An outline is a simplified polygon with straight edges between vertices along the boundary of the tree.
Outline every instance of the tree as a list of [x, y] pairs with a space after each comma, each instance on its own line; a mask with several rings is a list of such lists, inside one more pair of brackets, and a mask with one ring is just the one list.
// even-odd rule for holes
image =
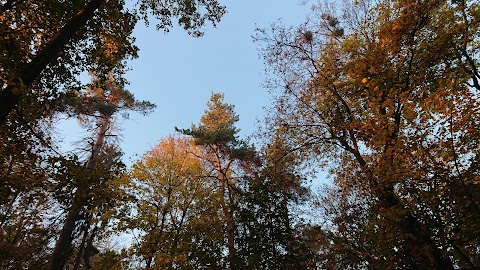
[[245, 176], [238, 188], [241, 192], [237, 204], [238, 213], [237, 228], [237, 245], [240, 269], [305, 269], [305, 251], [301, 244], [303, 240], [298, 237], [296, 212], [291, 210], [306, 198], [307, 190], [304, 185], [306, 176], [301, 173], [300, 159], [293, 154], [287, 153], [280, 136], [274, 137], [262, 136], [263, 142], [266, 146], [257, 154], [261, 156], [261, 161], [254, 168], [253, 172]]
[[51, 251], [47, 244], [54, 241], [57, 228], [53, 216], [52, 201], [47, 192], [41, 192], [36, 189], [30, 192], [16, 192], [10, 199], [8, 203], [0, 211], [1, 224], [0, 233], [0, 268], [5, 269], [43, 269]]
[[[51, 246], [44, 244], [55, 242], [55, 233], [62, 231], [51, 213], [59, 207], [71, 208], [69, 221], [63, 224], [64, 232], [54, 256], [61, 261], [59, 252], [73, 252], [73, 246], [77, 245], [76, 237], [83, 234], [84, 241], [78, 244], [77, 262], [88, 253], [88, 247], [98, 234], [97, 224], [93, 212], [98, 216], [109, 203], [101, 193], [85, 196], [69, 196], [80, 192], [79, 188], [104, 190], [109, 189], [108, 182], [122, 167], [118, 159], [119, 150], [112, 144], [105, 146], [103, 131], [110, 132], [111, 122], [105, 114], [99, 115], [99, 111], [114, 111], [109, 103], [100, 101], [100, 96], [83, 92], [86, 87], [97, 87], [102, 83], [123, 85], [126, 81], [122, 78], [128, 60], [137, 56], [137, 51], [132, 34], [133, 29], [140, 15], [145, 18], [151, 13], [158, 21], [157, 28], [166, 30], [173, 25], [172, 20], [178, 17], [178, 24], [194, 36], [200, 36], [202, 27], [209, 21], [215, 25], [226, 10], [215, 1], [139, 1], [139, 8], [135, 10], [126, 10], [124, 1], [82, 0], [63, 5], [49, 1], [2, 1], [0, 19], [0, 68], [2, 72], [0, 78], [0, 218], [7, 235], [0, 239], [2, 252], [17, 247], [5, 260], [7, 267], [22, 265], [31, 269], [44, 265]], [[68, 157], [61, 154], [52, 131], [59, 112], [71, 115], [83, 114], [84, 123], [104, 117], [103, 123], [94, 121], [99, 133], [94, 134], [89, 152], [96, 145], [91, 160], [105, 157], [105, 163], [98, 167], [92, 165], [92, 171], [98, 169], [99, 175], [85, 173], [87, 164], [93, 164], [74, 155]], [[150, 104], [130, 103], [134, 96], [123, 90], [123, 97], [107, 95], [109, 99], [119, 98], [119, 108], [124, 106], [144, 110]], [[92, 73], [97, 77], [96, 86], [82, 84], [79, 74]], [[20, 239], [14, 235], [31, 235]], [[32, 254], [31, 260], [21, 254]], [[88, 265], [88, 260], [82, 258], [84, 264]], [[111, 161], [109, 169], [107, 160]]]
[[[50, 131], [56, 114], [64, 109], [62, 105], [66, 89], [81, 91], [82, 87], [75, 77], [84, 71], [96, 71], [97, 76], [104, 76], [116, 66], [124, 66], [127, 59], [135, 57], [137, 49], [133, 44], [131, 36], [135, 22], [133, 14], [118, 8], [114, 1], [110, 1], [96, 15], [101, 16], [107, 14], [116, 20], [91, 22], [85, 26], [86, 30], [84, 38], [73, 37], [65, 50], [57, 48], [53, 55], [55, 62], [51, 65], [43, 67], [40, 75], [31, 75], [41, 71], [34, 71], [34, 62], [54, 60], [41, 55], [40, 51], [50, 38], [60, 38], [55, 32], [68, 24], [68, 17], [84, 4], [81, 0], [68, 6], [52, 4], [48, 1], [7, 1], [8, 9], [2, 15], [0, 31], [3, 38], [0, 44], [2, 48], [1, 67], [3, 71], [0, 80], [2, 87], [0, 95], [1, 110], [10, 110], [8, 103], [11, 98], [8, 93], [12, 91], [14, 96], [22, 96], [20, 104], [14, 107], [14, 113], [10, 115], [8, 122], [0, 125], [0, 137], [3, 141], [0, 157], [3, 163], [9, 162], [15, 167], [23, 166], [23, 162], [39, 170], [38, 165], [28, 164], [30, 158], [25, 158], [24, 150], [15, 148], [14, 144], [25, 145], [26, 150], [31, 148], [29, 156], [37, 156], [39, 164], [48, 156], [55, 155], [59, 148], [50, 141]], [[15, 175], [2, 166], [0, 179], [7, 192], [11, 192], [20, 185], [27, 186], [34, 181], [25, 181], [15, 182]], [[37, 80], [22, 78], [26, 76], [40, 76]], [[12, 159], [19, 153], [20, 157]]]
[[[124, 1], [89, 0], [91, 1], [77, 1], [70, 5], [56, 5], [46, 1], [6, 1], [2, 6], [2, 18], [0, 28], [0, 33], [5, 38], [0, 45], [3, 53], [1, 67], [4, 75], [0, 80], [2, 87], [0, 94], [0, 125], [5, 125], [7, 117], [22, 99], [30, 94], [33, 89], [38, 88], [45, 93], [37, 99], [40, 101], [59, 94], [57, 90], [58, 86], [69, 82], [76, 81], [75, 76], [84, 71], [91, 71], [95, 69], [95, 63], [98, 59], [100, 48], [104, 47], [108, 50], [126, 49], [126, 53], [136, 56], [136, 48], [131, 46], [133, 39], [130, 35], [138, 15], [124, 9]], [[158, 20], [157, 28], [168, 30], [172, 25], [172, 17], [178, 18], [178, 24], [194, 36], [201, 36], [200, 28], [208, 21], [214, 24], [219, 21], [225, 10], [217, 1], [203, 1], [189, 0], [187, 1], [139, 1], [139, 8], [138, 13], [148, 22], [147, 18], [150, 14]], [[114, 36], [116, 42], [104, 44], [104, 37]]]
[[236, 224], [235, 210], [236, 204], [235, 197], [236, 183], [245, 175], [241, 172], [249, 168], [250, 164], [256, 160], [254, 148], [238, 138], [238, 130], [234, 124], [240, 119], [235, 113], [234, 106], [223, 102], [224, 97], [223, 94], [213, 93], [210, 100], [207, 104], [208, 108], [201, 118], [198, 126], [193, 125], [190, 129], [177, 130], [193, 138], [196, 145], [201, 146], [202, 151], [198, 156], [208, 164], [212, 171], [211, 177], [217, 180], [220, 186], [220, 203], [223, 213], [226, 226], [226, 233], [228, 252], [229, 269], [236, 269], [235, 230]]
[[[273, 32], [259, 30], [257, 39], [266, 42], [261, 52], [274, 75], [271, 86], [283, 86], [278, 98], [276, 110], [271, 114], [272, 129], [283, 134], [291, 149], [302, 152], [306, 160], [329, 168], [343, 195], [330, 198], [331, 207], [337, 209], [332, 222], [336, 227], [325, 228], [326, 248], [349, 251], [327, 257], [330, 267], [351, 267], [381, 269], [452, 269], [456, 266], [474, 268], [479, 266], [472, 249], [478, 246], [478, 228], [474, 216], [478, 214], [478, 164], [478, 132], [474, 128], [478, 120], [478, 87], [477, 83], [479, 7], [474, 1], [380, 1], [346, 1], [340, 14], [331, 4], [319, 5], [308, 22], [297, 29], [286, 29], [278, 25], [273, 25]], [[351, 208], [353, 201], [363, 201], [363, 205]]]
[[[100, 194], [93, 191], [102, 189], [102, 185], [111, 178], [111, 174], [119, 170], [122, 165], [118, 159], [120, 152], [114, 146], [107, 143], [107, 137], [111, 136], [113, 116], [121, 110], [138, 110], [147, 113], [149, 109], [153, 108], [153, 105], [147, 102], [137, 102], [131, 93], [124, 89], [123, 83], [116, 81], [113, 75], [108, 80], [96, 79], [84, 93], [76, 93], [80, 95], [67, 101], [72, 108], [87, 125], [92, 123], [87, 118], [92, 117], [96, 118], [94, 135], [87, 159], [82, 165], [74, 167], [74, 171], [69, 174], [75, 184], [74, 192], [59, 238], [56, 243], [49, 265], [49, 269], [63, 269], [71, 253], [71, 246], [74, 232], [80, 220], [86, 223], [85, 228], [89, 227], [88, 209], [92, 209], [108, 201], [103, 195], [99, 201], [95, 196]], [[91, 204], [93, 199], [97, 199], [96, 205]], [[83, 251], [85, 243], [83, 243], [81, 250]], [[86, 237], [86, 231], [83, 236]]]
[[137, 235], [135, 242], [131, 249], [130, 261], [138, 260], [144, 269], [220, 269], [222, 260], [222, 250], [224, 246], [221, 215], [216, 206], [219, 199], [215, 188], [210, 181], [203, 176], [207, 175], [203, 162], [193, 155], [198, 151], [191, 140], [184, 138], [167, 137], [161, 140], [159, 144], [146, 153], [133, 167], [128, 184], [123, 187], [131, 199], [126, 216], [119, 218], [123, 228]]
[[85, 89], [79, 75], [89, 71], [100, 78], [107, 78], [114, 68], [120, 71], [115, 78], [125, 81], [120, 76], [126, 69], [126, 61], [137, 56], [137, 48], [133, 43], [132, 32], [139, 16], [146, 18], [151, 12], [158, 21], [157, 28], [167, 30], [173, 25], [172, 21], [174, 17], [179, 19], [178, 23], [194, 36], [200, 36], [202, 26], [209, 21], [215, 25], [224, 13], [224, 8], [215, 1], [157, 1], [153, 2], [141, 1], [138, 10], [126, 10], [124, 1], [109, 1], [97, 0], [72, 2], [68, 5], [63, 5], [49, 1], [25, 1], [5, 1], [1, 2], [0, 29], [0, 53], [0, 68], [3, 72], [0, 76], [0, 204], [6, 207], [17, 192], [33, 190], [45, 184], [45, 169], [42, 165], [49, 156], [55, 156], [59, 149], [51, 140], [51, 132], [55, 117], [60, 112], [65, 110], [65, 100], [71, 93]]

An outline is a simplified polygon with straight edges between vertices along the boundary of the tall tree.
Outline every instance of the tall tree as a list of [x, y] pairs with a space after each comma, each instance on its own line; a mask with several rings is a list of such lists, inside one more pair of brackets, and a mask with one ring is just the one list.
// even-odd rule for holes
[[[75, 185], [95, 177], [83, 173], [87, 163], [76, 158], [60, 157], [59, 146], [51, 139], [55, 116], [59, 112], [72, 111], [72, 104], [75, 112], [92, 113], [92, 103], [99, 104], [98, 100], [89, 96], [87, 103], [67, 104], [73, 100], [82, 99], [84, 86], [79, 75], [87, 71], [96, 74], [98, 82], [110, 80], [112, 72], [119, 84], [125, 83], [122, 77], [127, 60], [137, 56], [137, 49], [133, 44], [132, 31], [139, 17], [147, 18], [151, 13], [158, 23], [156, 28], [167, 30], [172, 26], [175, 18], [184, 29], [194, 36], [200, 36], [202, 27], [208, 22], [217, 23], [226, 10], [216, 1], [138, 1], [139, 9], [127, 10], [124, 1], [84, 0], [74, 1], [66, 5], [48, 1], [22, 1], [2, 1], [0, 15], [0, 70], [0, 161], [0, 218], [7, 235], [1, 234], [1, 252], [11, 250], [17, 255], [6, 256], [7, 265], [31, 265], [27, 268], [36, 268], [46, 261], [44, 255], [49, 252], [50, 245], [44, 243], [51, 242], [59, 228], [49, 218], [57, 205], [51, 198], [57, 198], [62, 205], [68, 207], [72, 202], [65, 191], [75, 192]], [[98, 122], [99, 132], [91, 147], [102, 145], [102, 127], [108, 130], [110, 123], [106, 120], [102, 123]], [[106, 157], [116, 164], [118, 151], [109, 146], [94, 154], [105, 155], [108, 151], [111, 155]], [[74, 174], [59, 176], [57, 165], [70, 167], [64, 171]], [[67, 227], [60, 243], [71, 244]], [[100, 182], [110, 177], [108, 173], [97, 175]], [[39, 251], [28, 260], [22, 254]], [[89, 197], [88, 204], [102, 205], [107, 202], [92, 202]], [[83, 221], [77, 220], [74, 232], [78, 230]], [[84, 207], [81, 215], [93, 210]], [[66, 250], [57, 249], [55, 257], [59, 258], [58, 253]], [[22, 238], [14, 237], [20, 235], [36, 236]], [[83, 117], [88, 122], [94, 118]], [[18, 246], [17, 250], [10, 249], [14, 245]], [[65, 178], [58, 181], [54, 177]], [[111, 170], [119, 169], [114, 165]]]
[[65, 264], [71, 254], [71, 247], [75, 229], [82, 217], [87, 222], [85, 218], [88, 214], [85, 209], [96, 207], [89, 204], [95, 196], [94, 190], [99, 188], [102, 182], [106, 181], [119, 162], [115, 159], [119, 156], [118, 150], [107, 144], [107, 138], [112, 135], [112, 123], [114, 115], [123, 110], [137, 110], [146, 112], [154, 106], [147, 102], [139, 102], [134, 99], [133, 95], [124, 89], [123, 83], [117, 81], [113, 76], [106, 79], [96, 79], [84, 93], [78, 93], [78, 96], [69, 101], [72, 108], [86, 124], [91, 124], [88, 119], [82, 119], [91, 117], [96, 118], [94, 131], [94, 135], [87, 159], [81, 167], [71, 174], [75, 184], [75, 190], [61, 231], [52, 254], [49, 265], [49, 269], [64, 269]]
[[239, 119], [234, 110], [234, 106], [223, 102], [224, 95], [219, 93], [213, 93], [210, 100], [207, 104], [208, 108], [201, 118], [198, 126], [194, 125], [189, 129], [179, 130], [184, 134], [193, 137], [196, 145], [200, 146], [203, 151], [198, 156], [205, 161], [212, 170], [211, 177], [217, 180], [220, 187], [220, 204], [223, 212], [226, 229], [225, 233], [227, 240], [229, 269], [236, 269], [235, 227], [236, 219], [235, 213], [236, 203], [235, 198], [236, 184], [243, 176], [242, 172], [249, 167], [251, 162], [255, 160], [255, 152], [254, 148], [238, 138], [238, 134], [239, 130], [234, 125]]
[[47, 245], [55, 240], [58, 227], [55, 221], [55, 211], [59, 209], [54, 207], [55, 203], [48, 192], [37, 187], [27, 192], [21, 190], [14, 193], [9, 200], [0, 211], [0, 269], [44, 269], [52, 248]]
[[263, 141], [266, 145], [264, 151], [259, 151], [261, 155], [261, 163], [256, 164], [254, 172], [245, 176], [242, 182], [238, 187], [241, 191], [237, 204], [238, 212], [237, 228], [239, 269], [304, 269], [305, 258], [303, 248], [300, 243], [304, 239], [299, 239], [295, 223], [299, 221], [295, 218], [296, 214], [292, 209], [303, 200], [308, 191], [304, 187], [306, 176], [302, 172], [300, 160], [294, 153], [288, 153], [289, 149], [284, 147], [281, 136], [275, 137], [262, 136]]
[[[346, 200], [331, 207], [346, 207], [332, 221], [335, 227], [325, 228], [330, 237], [326, 244], [333, 242], [354, 256], [341, 257], [342, 265], [334, 254], [328, 259], [331, 266], [382, 269], [452, 269], [456, 266], [476, 268], [479, 262], [472, 253], [472, 247], [478, 247], [478, 225], [474, 217], [478, 212], [478, 155], [478, 129], [474, 128], [480, 119], [478, 113], [478, 87], [477, 83], [479, 6], [475, 1], [345, 1], [342, 11], [337, 12], [332, 4], [318, 5], [307, 23], [296, 29], [286, 29], [277, 24], [272, 31], [259, 30], [257, 38], [264, 41], [263, 55], [274, 75], [271, 82], [284, 86], [278, 97], [276, 111], [270, 116], [277, 132], [283, 133], [292, 150], [302, 151], [306, 160], [330, 167], [336, 183], [344, 195], [330, 198]], [[356, 201], [362, 201], [363, 205], [351, 204]]]
[[[8, 116], [17, 105], [36, 88], [40, 88], [43, 93], [39, 100], [58, 93], [58, 86], [67, 82], [72, 82], [80, 72], [95, 69], [95, 62], [98, 56], [94, 53], [104, 46], [113, 50], [117, 50], [113, 44], [104, 44], [102, 39], [106, 36], [116, 36], [121, 48], [126, 48], [123, 43], [128, 44], [132, 42], [131, 31], [118, 31], [121, 27], [134, 25], [137, 17], [134, 12], [124, 9], [125, 1], [117, 1], [90, 0], [91, 1], [76, 1], [68, 5], [55, 4], [48, 1], [7, 1], [2, 4], [2, 16], [0, 22], [0, 36], [5, 37], [0, 44], [3, 56], [0, 64], [4, 75], [0, 80], [2, 87], [0, 94], [0, 125], [4, 126]], [[157, 28], [167, 30], [173, 25], [172, 17], [178, 18], [178, 24], [191, 34], [197, 36], [201, 35], [201, 28], [208, 20], [215, 25], [226, 11], [216, 0], [206, 1], [189, 0], [185, 1], [146, 1], [140, 0], [138, 12], [148, 23], [147, 19], [150, 14], [158, 20]]]
[[219, 199], [214, 185], [206, 177], [206, 169], [202, 161], [194, 155], [197, 151], [193, 142], [185, 138], [168, 137], [161, 140], [159, 144], [146, 153], [133, 167], [128, 183], [123, 187], [132, 200], [127, 203], [127, 216], [119, 217], [120, 223], [120, 229], [129, 231], [135, 235], [134, 243], [130, 249], [132, 254], [127, 258], [132, 261], [137, 260], [141, 262], [140, 268], [149, 269], [220, 269], [222, 260], [222, 250], [224, 246], [221, 215], [217, 205]]
[[[51, 143], [52, 117], [64, 108], [64, 98], [73, 88], [80, 92], [84, 87], [79, 75], [89, 71], [100, 77], [107, 77], [111, 71], [119, 66], [126, 67], [126, 61], [137, 56], [137, 50], [132, 32], [139, 17], [147, 18], [150, 13], [158, 20], [157, 28], [167, 30], [173, 25], [174, 18], [178, 18], [178, 23], [194, 36], [200, 36], [203, 25], [210, 21], [215, 25], [224, 13], [224, 7], [220, 6], [217, 1], [139, 1], [139, 8], [134, 10], [125, 9], [125, 1], [79, 0], [66, 5], [48, 1], [3, 1], [1, 5], [0, 26], [0, 68], [2, 72], [0, 76], [0, 187], [0, 204], [7, 204], [18, 190], [34, 189], [34, 185], [42, 185], [41, 165], [47, 156], [55, 155], [58, 146]], [[22, 172], [35, 168], [27, 181]]]

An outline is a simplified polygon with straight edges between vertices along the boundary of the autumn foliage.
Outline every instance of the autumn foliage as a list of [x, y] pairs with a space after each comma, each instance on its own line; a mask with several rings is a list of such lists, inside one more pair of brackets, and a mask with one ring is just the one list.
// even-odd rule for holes
[[[197, 123], [176, 130], [177, 134], [165, 137], [129, 167], [124, 164], [118, 141], [118, 123], [131, 112], [150, 113], [155, 106], [149, 102], [136, 100], [124, 76], [130, 59], [138, 56], [132, 33], [138, 19], [155, 22], [158, 29], [169, 30], [175, 21], [191, 35], [199, 37], [206, 22], [216, 25], [226, 10], [215, 0], [139, 1], [134, 10], [125, 8], [124, 1], [80, 0], [65, 4], [46, 1], [0, 0], [0, 269], [416, 269], [480, 269], [480, 62], [480, 5], [477, 1], [401, 0], [383, 1], [351, 0], [316, 3], [306, 21], [298, 27], [286, 27], [279, 21], [255, 32], [254, 38], [266, 67], [266, 86], [272, 94], [272, 103], [256, 134], [251, 139], [241, 138], [235, 106], [226, 102], [223, 93], [213, 93]], [[56, 130], [60, 119], [74, 121], [87, 133], [74, 151], [63, 152]], [[87, 83], [79, 78], [87, 73], [92, 79]], [[329, 179], [325, 185], [316, 184], [326, 175]]]

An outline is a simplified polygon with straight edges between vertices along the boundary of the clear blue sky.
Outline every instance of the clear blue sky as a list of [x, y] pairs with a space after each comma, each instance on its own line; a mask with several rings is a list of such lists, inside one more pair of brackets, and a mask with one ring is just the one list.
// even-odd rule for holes
[[216, 28], [207, 27], [205, 35], [200, 38], [193, 38], [177, 27], [167, 34], [156, 31], [154, 25], [147, 28], [140, 22], [134, 34], [137, 39], [136, 45], [140, 48], [139, 58], [130, 63], [132, 70], [126, 75], [131, 84], [129, 88], [138, 99], [151, 101], [157, 105], [156, 111], [145, 117], [131, 113], [131, 119], [122, 123], [122, 148], [125, 153], [125, 160], [135, 159], [156, 144], [161, 137], [175, 133], [174, 127], [187, 128], [193, 123], [197, 123], [202, 115], [212, 91], [225, 93], [225, 101], [234, 105], [240, 117], [239, 126], [242, 136], [250, 135], [255, 129], [256, 119], [263, 117], [263, 107], [271, 103], [270, 96], [261, 85], [264, 80], [262, 73], [264, 68], [262, 60], [258, 58], [256, 44], [251, 40], [256, 27], [266, 27], [281, 18], [285, 25], [296, 25], [302, 22], [309, 10], [309, 5], [302, 5], [300, 0], [230, 0], [221, 2], [227, 6], [228, 12]]

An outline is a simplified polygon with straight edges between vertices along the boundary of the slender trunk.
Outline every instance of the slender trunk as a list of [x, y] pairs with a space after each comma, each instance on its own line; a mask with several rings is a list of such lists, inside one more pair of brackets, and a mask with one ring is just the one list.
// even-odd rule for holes
[[277, 244], [274, 230], [274, 226], [272, 221], [271, 219], [268, 225], [269, 225], [270, 241], [272, 242], [270, 243], [272, 251], [272, 264], [271, 269], [274, 270], [278, 269], [277, 263], [278, 259], [277, 251], [276, 248], [278, 244]]
[[79, 269], [81, 260], [82, 254], [84, 251], [85, 246], [86, 244], [87, 238], [87, 234], [88, 230], [86, 226], [83, 231], [82, 241], [77, 254], [74, 265], [73, 270], [77, 270]]
[[84, 229], [84, 233], [82, 239], [82, 241], [77, 254], [74, 265], [73, 270], [77, 270], [80, 269], [80, 264], [83, 259], [83, 269], [88, 270], [92, 268], [92, 267], [90, 263], [90, 258], [94, 255], [93, 242], [98, 227], [94, 227], [94, 228], [90, 234], [89, 231], [89, 225], [87, 224]]
[[10, 83], [4, 90], [0, 92], [0, 125], [4, 125], [7, 117], [18, 103], [22, 95], [23, 89], [30, 87], [33, 82], [38, 78], [41, 73], [57, 56], [64, 48], [78, 30], [85, 25], [95, 12], [105, 0], [90, 0], [85, 6], [74, 15], [30, 62], [25, 67], [20, 74], [21, 83]]
[[226, 204], [225, 199], [225, 194], [226, 194], [225, 190], [227, 187], [227, 182], [226, 184], [227, 178], [220, 172], [221, 192], [221, 204], [225, 219], [226, 223], [226, 227], [227, 243], [229, 254], [228, 252], [229, 270], [235, 270], [235, 257], [234, 234], [234, 224], [232, 212]]
[[295, 253], [292, 245], [294, 238], [290, 222], [288, 204], [288, 199], [286, 194], [282, 194], [283, 196], [281, 204], [283, 218], [284, 218], [285, 225], [286, 243], [286, 255], [287, 259], [286, 264], [285, 266], [290, 269], [294, 266]]
[[181, 229], [183, 228], [188, 211], [189, 207], [193, 200], [193, 197], [188, 203], [183, 210], [181, 218], [179, 224], [176, 226], [175, 233], [171, 255], [170, 256], [175, 259], [174, 260], [170, 260], [168, 267], [168, 269], [174, 269], [173, 266], [174, 262], [176, 261], [176, 257], [178, 253], [178, 244], [180, 236]]
[[[167, 199], [165, 204], [161, 209], [161, 215], [162, 215], [160, 223], [160, 228], [158, 232], [158, 236], [155, 237], [155, 239], [148, 248], [149, 248], [148, 252], [150, 252], [146, 259], [147, 261], [146, 263], [147, 269], [150, 269], [157, 251], [157, 247], [161, 244], [160, 241], [162, 241], [165, 226], [166, 218], [167, 213], [170, 206], [170, 202], [172, 193], [172, 188], [170, 185], [167, 192]], [[155, 227], [155, 228], [157, 228], [158, 220], [158, 213], [157, 215]], [[150, 231], [150, 234], [157, 234], [157, 230], [155, 229], [155, 231]], [[158, 207], [158, 203], [157, 205], [157, 214], [159, 210]]]
[[84, 251], [83, 256], [84, 265], [84, 269], [87, 270], [92, 269], [92, 265], [90, 264], [90, 260], [93, 255], [95, 255], [95, 251], [93, 245], [93, 241], [95, 237], [98, 227], [94, 227], [93, 231], [91, 233], [88, 237]]
[[146, 269], [150, 269], [151, 267], [151, 265], [153, 261], [153, 255], [152, 255], [148, 257], [147, 260], [146, 265]]
[[[48, 268], [50, 270], [63, 270], [65, 266], [66, 260], [70, 257], [71, 245], [73, 238], [73, 232], [75, 228], [75, 223], [79, 220], [81, 209], [84, 205], [88, 194], [88, 187], [82, 187], [78, 186], [73, 198], [72, 205], [69, 210], [58, 240], [55, 245]], [[85, 165], [85, 170], [91, 170], [94, 166], [104, 142], [106, 133], [109, 127], [111, 115], [105, 115], [100, 125], [99, 130], [94, 145], [93, 145], [91, 154]]]

